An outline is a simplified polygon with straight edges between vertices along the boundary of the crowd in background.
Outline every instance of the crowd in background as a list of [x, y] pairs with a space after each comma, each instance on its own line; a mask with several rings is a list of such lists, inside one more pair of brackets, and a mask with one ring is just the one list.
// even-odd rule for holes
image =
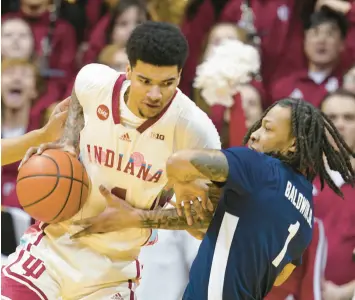
[[[221, 136], [223, 147], [241, 145], [246, 130], [262, 116], [264, 109], [279, 99], [290, 96], [303, 99], [318, 107], [332, 120], [347, 143], [355, 151], [355, 0], [131, 0], [13, 0], [2, 1], [1, 30], [1, 78], [2, 138], [15, 137], [42, 126], [47, 120], [55, 104], [71, 94], [76, 74], [83, 65], [96, 62], [108, 65], [119, 71], [125, 71], [128, 60], [125, 50], [125, 45], [133, 29], [139, 24], [147, 20], [171, 22], [179, 26], [188, 40], [190, 53], [182, 74], [180, 89], [210, 116]], [[316, 180], [314, 184], [315, 218], [314, 238], [303, 258], [303, 263], [284, 285], [272, 291], [267, 300], [298, 299], [348, 300], [355, 293], [350, 291], [355, 284], [355, 188], [344, 183], [339, 175], [329, 170], [329, 174], [339, 186], [344, 194], [343, 200], [326, 187], [321, 191], [321, 184]], [[209, 105], [208, 95], [193, 85], [197, 67], [209, 57], [214, 48], [225, 40], [238, 40], [253, 46], [259, 51], [261, 59], [261, 71], [248, 83], [243, 85], [233, 97], [233, 105], [228, 107], [222, 104]], [[10, 238], [18, 232], [18, 203], [15, 187], [18, 163], [2, 167], [1, 195], [2, 199], [2, 254], [6, 256], [13, 251], [19, 240]], [[177, 289], [176, 296], [186, 282], [189, 266], [198, 246], [193, 240], [172, 232], [165, 242], [177, 253], [176, 263], [181, 270], [178, 280], [166, 284], [171, 290]], [[155, 266], [164, 265], [161, 257], [156, 257], [156, 252], [152, 252], [148, 259], [156, 261]], [[150, 291], [145, 291], [146, 299], [159, 300], [159, 296], [148, 296]], [[162, 279], [170, 277], [164, 273], [165, 266], [159, 269]], [[142, 289], [148, 285], [142, 278]], [[186, 264], [177, 263], [185, 258]], [[318, 258], [323, 249], [323, 258]], [[7, 224], [13, 224], [11, 231]], [[320, 281], [315, 280], [319, 273]]]

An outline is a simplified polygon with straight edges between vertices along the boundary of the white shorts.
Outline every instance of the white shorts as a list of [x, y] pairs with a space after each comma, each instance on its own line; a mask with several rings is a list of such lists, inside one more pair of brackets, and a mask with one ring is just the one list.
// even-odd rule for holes
[[82, 248], [74, 259], [78, 260], [82, 257], [82, 269], [73, 268], [65, 254], [61, 255], [52, 249], [46, 237], [37, 225], [33, 225], [37, 227], [36, 234], [24, 235], [25, 239], [13, 254], [8, 257], [7, 265], [2, 268], [2, 295], [13, 300], [32, 300], [43, 299], [54, 300], [58, 299], [67, 300], [81, 299], [90, 300], [105, 300], [109, 299], [122, 300], [135, 300], [135, 288], [140, 276], [142, 268], [138, 260], [118, 261], [111, 260], [107, 257], [94, 252], [87, 248]]

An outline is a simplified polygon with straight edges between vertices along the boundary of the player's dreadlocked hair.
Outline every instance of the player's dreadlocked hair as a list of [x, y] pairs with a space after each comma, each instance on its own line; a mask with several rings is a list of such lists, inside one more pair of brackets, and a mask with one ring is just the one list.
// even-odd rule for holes
[[[341, 191], [330, 177], [326, 169], [326, 161], [331, 170], [338, 171], [346, 182], [353, 185], [355, 181], [355, 172], [352, 167], [350, 160], [351, 156], [355, 157], [355, 155], [340, 135], [331, 120], [325, 115], [311, 104], [305, 101], [297, 99], [287, 98], [275, 103], [266, 110], [260, 120], [255, 123], [246, 134], [243, 143], [247, 144], [253, 132], [260, 128], [264, 117], [273, 107], [277, 105], [291, 108], [291, 115], [292, 133], [296, 140], [296, 151], [286, 156], [275, 153], [271, 154], [295, 169], [304, 173], [308, 180], [312, 181], [317, 175], [320, 177], [321, 187], [323, 189], [325, 181], [335, 193], [343, 197], [343, 195]], [[327, 134], [333, 139], [336, 145], [337, 149], [333, 147], [331, 142], [328, 139]]]

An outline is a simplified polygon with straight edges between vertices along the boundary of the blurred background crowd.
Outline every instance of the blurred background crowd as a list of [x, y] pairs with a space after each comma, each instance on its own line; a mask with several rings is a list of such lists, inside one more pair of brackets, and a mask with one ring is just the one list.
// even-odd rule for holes
[[[303, 99], [318, 107], [332, 120], [347, 143], [355, 151], [355, 0], [116, 0], [1, 0], [1, 90], [2, 138], [15, 137], [42, 126], [47, 120], [55, 103], [71, 94], [76, 73], [85, 64], [96, 62], [108, 65], [119, 71], [124, 71], [127, 63], [125, 44], [135, 26], [147, 20], [171, 22], [180, 27], [189, 42], [190, 53], [182, 74], [180, 89], [210, 116], [221, 136], [223, 147], [241, 145], [245, 132], [262, 114], [265, 108], [280, 98], [289, 96]], [[303, 263], [286, 283], [272, 292], [267, 300], [300, 299], [346, 300], [352, 299], [355, 277], [355, 189], [344, 183], [339, 175], [329, 170], [329, 176], [335, 179], [344, 194], [343, 200], [326, 187], [321, 192], [321, 184], [316, 180], [314, 184], [315, 216], [318, 220], [315, 225], [313, 242], [303, 257]], [[254, 47], [260, 52], [261, 64], [260, 73], [238, 90], [233, 96], [233, 104], [227, 106], [222, 103], [209, 104], [208, 95], [194, 86], [197, 67], [207, 59], [217, 45], [225, 40], [238, 40]], [[20, 236], [31, 220], [20, 208], [16, 195], [15, 187], [18, 163], [2, 167], [1, 195], [2, 199], [2, 252], [3, 258], [14, 251]], [[178, 299], [181, 288], [186, 284], [189, 266], [199, 244], [185, 236], [172, 233], [165, 241], [178, 253], [175, 259], [181, 271], [166, 284], [174, 296], [168, 298], [165, 294], [161, 300]], [[164, 274], [165, 266], [162, 257], [151, 256], [150, 261], [154, 260], [160, 274]], [[145, 289], [143, 299], [161, 299]], [[142, 278], [142, 289], [148, 285]], [[162, 278], [168, 281], [166, 273]]]

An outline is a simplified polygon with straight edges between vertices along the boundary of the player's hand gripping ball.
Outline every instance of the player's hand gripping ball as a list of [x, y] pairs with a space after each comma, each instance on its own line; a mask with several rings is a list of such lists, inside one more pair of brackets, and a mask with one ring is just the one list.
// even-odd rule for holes
[[89, 181], [88, 176], [84, 167], [78, 159], [69, 153], [59, 150], [50, 149], [45, 151], [40, 155], [37, 154], [30, 157], [22, 166], [19, 171], [16, 188], [18, 199], [24, 210], [32, 217], [37, 220], [47, 223], [56, 223], [67, 220], [79, 212], [85, 203], [88, 195], [89, 187]]

